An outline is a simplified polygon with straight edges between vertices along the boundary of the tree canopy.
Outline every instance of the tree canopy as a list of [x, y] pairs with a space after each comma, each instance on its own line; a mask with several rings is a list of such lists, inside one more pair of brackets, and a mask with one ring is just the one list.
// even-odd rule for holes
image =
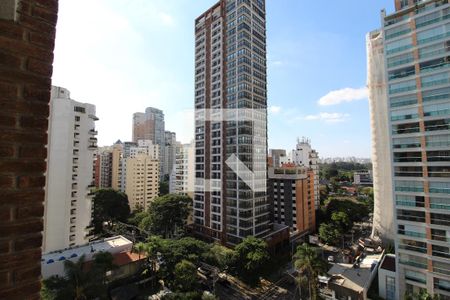
[[319, 236], [322, 241], [328, 244], [333, 244], [340, 238], [341, 234], [340, 230], [339, 229], [335, 224], [331, 223], [322, 223], [319, 228]]
[[352, 224], [349, 217], [347, 213], [343, 211], [337, 211], [332, 213], [331, 218], [334, 224], [340, 228], [340, 232], [343, 233], [351, 229], [352, 225]]
[[257, 284], [261, 275], [264, 274], [266, 264], [269, 262], [270, 258], [267, 244], [264, 240], [251, 236], [246, 238], [240, 243], [235, 247], [236, 255], [236, 270], [239, 277], [243, 280], [252, 285]]
[[187, 260], [183, 260], [175, 265], [174, 276], [174, 285], [176, 289], [182, 292], [187, 292], [193, 290], [198, 280], [197, 275], [197, 269], [195, 265], [191, 262]]
[[78, 261], [74, 262], [68, 260], [64, 261], [65, 277], [56, 276], [52, 276], [44, 280], [42, 285], [41, 296], [43, 300], [60, 300], [73, 299], [78, 300], [97, 299], [106, 299], [106, 285], [105, 278], [106, 272], [115, 268], [112, 262], [113, 261], [112, 254], [105, 252], [101, 252], [95, 255], [90, 269], [85, 269], [85, 255], [81, 256]]
[[152, 258], [153, 260], [158, 259], [160, 262], [159, 274], [161, 278], [166, 279], [170, 281], [173, 280], [173, 272], [177, 264], [183, 260], [188, 260], [197, 265], [201, 259], [202, 261], [206, 256], [211, 246], [204, 242], [190, 237], [187, 237], [179, 239], [164, 239], [153, 235], [145, 244], [144, 248], [148, 256]]
[[361, 221], [364, 217], [368, 216], [369, 212], [367, 206], [354, 200], [346, 198], [330, 198], [326, 204], [326, 218], [331, 219], [333, 213], [338, 212], [345, 212], [349, 218], [351, 223]]
[[173, 194], [168, 194], [154, 199], [150, 204], [149, 208], [145, 215], [141, 220], [139, 224], [140, 228], [151, 232], [156, 235], [159, 235], [165, 238], [170, 238], [175, 236], [178, 231], [184, 230], [184, 226], [186, 225], [192, 203], [192, 199], [188, 196]]
[[294, 257], [295, 261], [294, 262], [295, 267], [299, 273], [298, 283], [302, 283], [306, 281], [308, 282], [308, 289], [310, 294], [310, 298], [314, 300], [318, 299], [317, 291], [318, 289], [317, 285], [318, 281], [317, 276], [324, 270], [325, 266], [323, 262], [320, 258], [318, 254], [317, 249], [312, 247], [305, 243], [297, 247]]
[[125, 222], [130, 214], [130, 210], [127, 195], [121, 192], [116, 191], [112, 189], [102, 189], [96, 191], [93, 201], [93, 221], [95, 233], [99, 233], [102, 232], [102, 226], [103, 222], [108, 221], [120, 221]]

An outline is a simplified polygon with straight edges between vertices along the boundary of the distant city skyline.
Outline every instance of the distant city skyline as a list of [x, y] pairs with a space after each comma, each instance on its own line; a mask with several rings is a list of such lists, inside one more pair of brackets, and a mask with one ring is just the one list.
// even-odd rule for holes
[[[131, 141], [132, 114], [151, 106], [163, 110], [166, 117], [166, 130], [176, 132], [178, 140], [187, 144], [193, 137], [193, 108], [194, 36], [191, 24], [198, 11], [202, 11], [214, 4], [215, 0], [144, 1], [140, 0], [124, 3], [118, 0], [76, 1], [61, 0], [56, 45], [53, 84], [70, 87], [75, 98], [81, 101], [96, 104], [98, 112], [99, 145], [112, 145], [116, 140]], [[315, 3], [288, 0], [284, 1], [267, 1], [268, 21], [268, 72], [269, 148], [280, 148], [289, 149], [293, 146], [292, 136], [307, 136], [321, 157], [347, 156], [370, 157], [370, 127], [366, 85], [366, 74], [365, 33], [379, 27], [379, 11], [385, 7], [389, 13], [393, 11], [393, 0], [383, 0], [361, 6], [358, 0], [335, 3]], [[321, 21], [310, 11], [321, 11]], [[84, 21], [81, 25], [77, 17], [82, 14]]]

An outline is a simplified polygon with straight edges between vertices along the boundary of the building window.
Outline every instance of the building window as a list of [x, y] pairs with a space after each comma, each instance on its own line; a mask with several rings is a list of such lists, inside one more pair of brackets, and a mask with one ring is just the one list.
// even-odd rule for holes
[[395, 300], [395, 278], [393, 277], [387, 276], [386, 279], [386, 300]]
[[85, 109], [84, 107], [76, 106], [74, 108], [75, 113], [76, 112], [85, 113]]

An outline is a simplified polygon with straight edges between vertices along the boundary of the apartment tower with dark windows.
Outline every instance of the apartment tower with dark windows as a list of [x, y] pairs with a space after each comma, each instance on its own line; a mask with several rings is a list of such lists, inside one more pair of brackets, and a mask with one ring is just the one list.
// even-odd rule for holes
[[[196, 118], [195, 131], [195, 167], [196, 177], [194, 199], [194, 228], [197, 233], [225, 244], [236, 244], [248, 236], [266, 237], [274, 233], [270, 217], [270, 207], [266, 191], [267, 169], [267, 137], [266, 50], [266, 25], [265, 0], [221, 0], [195, 20], [195, 104], [196, 116], [202, 114], [209, 116], [202, 119]], [[252, 173], [244, 173], [244, 165]], [[240, 162], [230, 160], [234, 155]], [[252, 184], [248, 184], [250, 177]]]

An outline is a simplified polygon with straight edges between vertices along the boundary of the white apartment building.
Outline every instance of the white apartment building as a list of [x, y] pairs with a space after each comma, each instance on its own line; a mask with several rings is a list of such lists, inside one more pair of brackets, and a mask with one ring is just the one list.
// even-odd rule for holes
[[373, 185], [373, 178], [372, 173], [369, 169], [369, 171], [357, 171], [353, 173], [353, 179], [354, 177], [353, 183], [356, 185], [363, 185], [369, 186]]
[[75, 101], [70, 98], [70, 92], [66, 89], [59, 87], [52, 87], [50, 106], [50, 111], [48, 137], [48, 152], [47, 169], [43, 248], [44, 253], [84, 244], [89, 242], [92, 204], [91, 188], [93, 187], [93, 156], [97, 146], [95, 123], [98, 119], [95, 115], [95, 106]]
[[[446, 0], [395, 0], [396, 11], [391, 14], [381, 13], [382, 27], [377, 35], [372, 33], [371, 40], [379, 39], [383, 47], [378, 47], [376, 54], [380, 56], [380, 63], [373, 63], [369, 71], [378, 74], [384, 73], [384, 79], [377, 82], [385, 88], [385, 95], [377, 100], [386, 102], [387, 116], [384, 120], [385, 124], [373, 124], [377, 126], [384, 126], [390, 142], [384, 145], [390, 153], [392, 188], [392, 207], [383, 206], [380, 214], [393, 212], [393, 220], [396, 261], [396, 299], [404, 299], [406, 295], [426, 291], [433, 296], [438, 296], [442, 299], [450, 299], [450, 125], [450, 3]], [[369, 89], [373, 89], [374, 85], [369, 83]]]
[[315, 209], [318, 209], [320, 202], [320, 194], [319, 173], [318, 156], [318, 152], [311, 147], [311, 140], [304, 137], [301, 140], [297, 139], [296, 149], [292, 150], [291, 155], [291, 160], [295, 165], [300, 166], [304, 166], [313, 170], [314, 176], [314, 197]]
[[193, 143], [188, 144], [184, 144], [178, 143], [176, 149], [176, 155], [174, 169], [171, 175], [169, 186], [170, 193], [183, 194], [193, 197], [195, 181], [195, 148]]
[[[159, 160], [159, 145], [155, 144], [150, 140], [138, 140], [137, 145], [135, 146], [131, 146], [129, 149], [129, 157], [135, 157], [139, 154], [144, 154], [150, 156], [154, 159]], [[124, 157], [127, 158], [128, 156]]]

